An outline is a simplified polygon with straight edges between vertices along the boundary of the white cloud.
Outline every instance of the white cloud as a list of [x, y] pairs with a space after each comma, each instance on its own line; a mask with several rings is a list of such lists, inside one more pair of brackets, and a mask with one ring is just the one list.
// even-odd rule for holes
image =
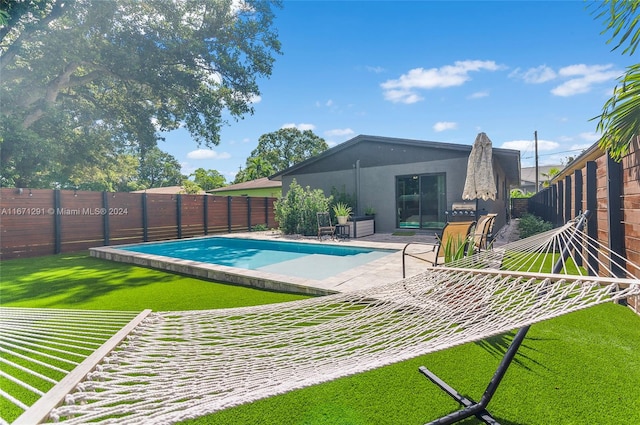
[[[518, 150], [523, 151], [535, 151], [535, 140], [515, 140], [511, 141], [505, 142], [500, 146], [501, 148]], [[545, 140], [538, 140], [538, 151], [548, 151], [556, 149], [560, 146], [557, 142]]]
[[542, 65], [534, 68], [530, 68], [526, 71], [522, 71], [518, 68], [512, 72], [509, 76], [515, 78], [519, 78], [523, 79], [527, 83], [534, 84], [538, 84], [546, 82], [554, 79], [558, 76], [555, 71], [546, 65]]
[[591, 65], [577, 64], [562, 68], [558, 71], [558, 75], [562, 77], [569, 77], [569, 80], [552, 89], [551, 93], [557, 96], [567, 97], [591, 91], [594, 85], [614, 80], [620, 76], [623, 72], [612, 68], [614, 65]]
[[[579, 134], [579, 138], [588, 142], [592, 144], [596, 142], [601, 137], [598, 133], [592, 132], [584, 132]], [[587, 147], [589, 146], [584, 146]]]
[[324, 132], [324, 135], [328, 137], [341, 136], [348, 136], [354, 134], [354, 131], [350, 128], [346, 128], [344, 129], [335, 129], [329, 130]]
[[282, 129], [289, 128], [296, 128], [301, 131], [310, 130], [314, 130], [316, 125], [304, 123], [297, 124], [293, 123], [287, 123], [281, 126]]
[[489, 96], [489, 92], [487, 91], [479, 91], [481, 92], [476, 92], [472, 94], [467, 98], [471, 99], [477, 99], [487, 97]]
[[187, 154], [187, 158], [192, 159], [200, 160], [205, 159], [227, 159], [231, 157], [230, 153], [225, 152], [219, 153], [215, 151], [207, 149], [199, 149], [192, 151]]
[[584, 150], [590, 147], [594, 143], [585, 143], [583, 144], [573, 144], [569, 149], [569, 150], [574, 151], [580, 150]]
[[457, 123], [455, 122], [449, 122], [443, 121], [441, 122], [437, 122], [437, 123], [433, 125], [433, 130], [437, 132], [440, 132], [457, 128]]
[[440, 68], [432, 68], [428, 69], [420, 68], [411, 69], [409, 72], [402, 75], [397, 79], [388, 80], [380, 85], [384, 92], [385, 99], [395, 103], [414, 103], [424, 99], [415, 92], [418, 90], [428, 90], [432, 89], [459, 86], [470, 80], [470, 73], [484, 70], [489, 71], [494, 71], [504, 68], [492, 61], [466, 60], [468, 61], [457, 61], [452, 65], [447, 65]]
[[370, 72], [377, 73], [382, 73], [386, 71], [385, 69], [379, 66], [366, 66], [365, 69]]

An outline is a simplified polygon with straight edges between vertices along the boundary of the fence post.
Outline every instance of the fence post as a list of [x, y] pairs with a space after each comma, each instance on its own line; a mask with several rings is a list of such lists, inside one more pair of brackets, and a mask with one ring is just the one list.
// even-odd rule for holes
[[565, 188], [564, 211], [564, 221], [565, 223], [571, 220], [571, 200], [572, 196], [571, 179], [572, 181], [570, 174], [565, 177]]
[[102, 191], [102, 207], [104, 212], [103, 217], [103, 240], [104, 240], [103, 244], [107, 247], [110, 243], [109, 215], [108, 212], [109, 212], [108, 195], [106, 191]]
[[583, 179], [582, 170], [574, 170], [574, 185], [575, 189], [574, 194], [574, 217], [578, 216], [583, 209], [582, 207], [583, 199]]
[[176, 198], [176, 210], [177, 238], [180, 239], [182, 238], [182, 205], [182, 195], [177, 193]]
[[624, 262], [624, 228], [622, 222], [622, 163], [614, 161], [607, 152], [607, 194], [608, 206], [607, 210], [608, 226], [608, 243], [610, 250], [621, 256], [617, 262], [612, 259], [610, 266], [612, 271], [619, 277], [625, 276], [622, 268]]
[[231, 196], [227, 196], [227, 216], [228, 228], [228, 232], [231, 233], [232, 229], [232, 224], [231, 220], [232, 220], [231, 210], [232, 202], [232, 198]]
[[[587, 228], [587, 235], [594, 240], [598, 240], [598, 227], [597, 194], [597, 186], [596, 163], [595, 161], [588, 161], [586, 164], [586, 209], [595, 213], [591, 215]], [[593, 270], [597, 272], [599, 270], [598, 255], [596, 247], [590, 244], [588, 248], [588, 256], [589, 270]]]
[[61, 195], [59, 189], [54, 189], [54, 250], [55, 254], [61, 253], [61, 214], [58, 213], [61, 212]]
[[564, 217], [564, 183], [561, 179], [557, 183], [557, 196], [556, 200], [557, 204], [557, 213], [555, 225], [558, 226], [563, 225]]
[[147, 198], [147, 194], [148, 193], [144, 192], [141, 197], [142, 205], [142, 218], [143, 236], [143, 240], [144, 242], [148, 242], [148, 213]]
[[249, 196], [246, 197], [247, 201], [247, 221], [248, 231], [251, 231], [252, 228], [251, 223], [251, 197]]
[[203, 199], [203, 219], [204, 235], [208, 235], [208, 203], [209, 195], [205, 194]]
[[550, 208], [549, 211], [550, 217], [548, 221], [552, 222], [555, 227], [557, 224], [557, 206], [558, 202], [557, 195], [557, 185], [550, 185], [549, 204]]

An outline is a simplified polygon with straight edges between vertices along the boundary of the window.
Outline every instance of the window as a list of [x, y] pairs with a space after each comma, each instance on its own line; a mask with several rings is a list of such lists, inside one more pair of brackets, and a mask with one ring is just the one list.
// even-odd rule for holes
[[446, 174], [440, 173], [438, 174], [427, 174], [396, 177], [396, 193], [397, 227], [402, 228], [427, 229], [442, 229], [446, 222], [446, 189], [445, 185]]

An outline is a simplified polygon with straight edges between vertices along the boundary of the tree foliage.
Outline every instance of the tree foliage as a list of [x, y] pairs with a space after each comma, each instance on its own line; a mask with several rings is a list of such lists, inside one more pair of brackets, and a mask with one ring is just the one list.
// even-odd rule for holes
[[[619, 160], [628, 153], [631, 141], [640, 134], [640, 65], [636, 64], [627, 68], [626, 72], [619, 80], [619, 84], [615, 87], [612, 97], [605, 102], [601, 114], [595, 118], [598, 119], [597, 130], [603, 134], [599, 142], [600, 149], [608, 150], [610, 156], [615, 160]], [[613, 51], [624, 46], [623, 54], [634, 55], [640, 41], [640, 0], [605, 0], [593, 3], [594, 7], [593, 12], [596, 18], [604, 20], [605, 28], [602, 33], [610, 33], [610, 37], [607, 43], [614, 43]]]
[[226, 182], [225, 177], [216, 170], [206, 170], [203, 168], [198, 168], [191, 175], [194, 179], [194, 183], [198, 185], [201, 189], [206, 191], [214, 189], [225, 186]]
[[[280, 53], [280, 46], [273, 28], [274, 10], [281, 2], [214, 0], [124, 0], [114, 1], [92, 0], [25, 0], [18, 2], [7, 2], [7, 24], [0, 27], [0, 96], [3, 100], [1, 169], [3, 181], [32, 187], [70, 176], [69, 171], [81, 165], [73, 162], [90, 156], [97, 157], [105, 145], [112, 154], [137, 154], [143, 160], [148, 150], [156, 146], [160, 132], [184, 126], [198, 143], [210, 146], [218, 144], [220, 128], [228, 123], [229, 117], [236, 119], [253, 112], [252, 100], [260, 94], [257, 79], [271, 74], [275, 54]], [[40, 171], [49, 177], [39, 176]]]
[[181, 185], [183, 178], [181, 171], [181, 166], [175, 157], [163, 151], [156, 147], [150, 149], [140, 163], [139, 176], [139, 182], [142, 187], [147, 188], [151, 188], [172, 186]]
[[277, 131], [260, 136], [257, 147], [252, 151], [248, 162], [254, 158], [260, 158], [272, 167], [274, 172], [279, 172], [295, 164], [319, 154], [328, 149], [328, 146], [325, 140], [316, 135], [310, 130], [301, 131], [295, 128], [284, 128]]
[[246, 169], [240, 169], [235, 178], [234, 183], [235, 184], [258, 179], [274, 174], [276, 172], [270, 163], [265, 159], [261, 157], [249, 157], [246, 161]]

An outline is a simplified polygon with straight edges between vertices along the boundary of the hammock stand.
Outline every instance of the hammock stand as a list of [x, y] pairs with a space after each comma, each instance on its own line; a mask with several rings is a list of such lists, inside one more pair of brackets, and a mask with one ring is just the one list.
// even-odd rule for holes
[[[487, 424], [499, 425], [495, 418], [488, 412], [487, 407], [493, 396], [497, 390], [508, 368], [515, 357], [531, 325], [527, 325], [518, 330], [479, 401], [479, 403], [462, 395], [443, 380], [424, 366], [419, 367], [419, 372], [426, 376], [430, 380], [464, 407], [459, 410], [428, 423], [428, 425], [449, 425], [463, 420], [473, 416]], [[552, 273], [556, 274], [560, 273], [566, 260], [568, 259], [570, 252], [569, 246], [577, 233], [582, 230], [590, 214], [587, 209], [579, 218], [573, 233], [563, 248], [561, 256], [554, 265]]]

